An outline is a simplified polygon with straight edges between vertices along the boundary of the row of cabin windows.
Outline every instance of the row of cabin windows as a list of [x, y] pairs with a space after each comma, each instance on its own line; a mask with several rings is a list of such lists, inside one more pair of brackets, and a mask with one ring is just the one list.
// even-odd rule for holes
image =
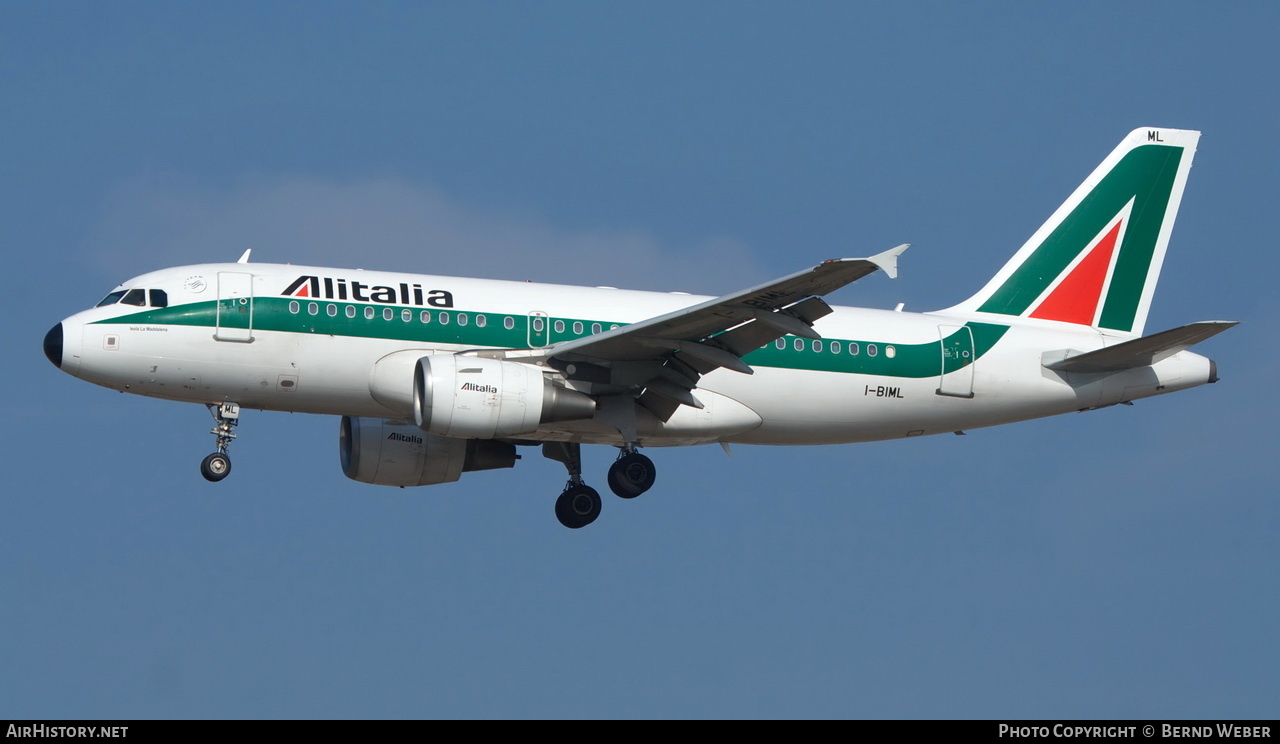
[[[97, 308], [117, 303], [136, 306], [168, 307], [167, 294], [164, 290], [129, 289], [113, 292], [98, 303]], [[541, 333], [546, 326], [543, 317], [533, 316], [532, 321], [532, 331]], [[467, 314], [459, 312], [451, 317], [460, 326], [467, 326], [472, 318]], [[442, 325], [448, 325], [451, 321], [450, 312], [438, 311], [434, 320]], [[564, 334], [567, 327], [565, 320], [557, 319], [552, 322], [555, 333]], [[826, 344], [832, 354], [841, 354], [843, 347], [840, 341], [834, 340]], [[414, 321], [414, 311], [404, 308], [399, 314], [402, 321], [407, 323]], [[432, 322], [432, 311], [423, 310], [418, 313], [418, 320], [424, 324]], [[582, 321], [572, 321], [572, 331], [574, 335], [582, 335], [586, 328]], [[373, 306], [364, 306], [363, 316], [370, 321], [378, 314]], [[475, 326], [487, 327], [487, 315], [477, 313], [474, 317]], [[384, 320], [391, 321], [397, 316], [394, 308], [383, 308], [382, 315]], [[858, 342], [849, 342], [847, 346], [848, 354], [856, 356], [861, 350]], [[345, 305], [346, 318], [354, 319], [358, 313], [356, 305]], [[812, 340], [809, 347], [815, 352], [822, 352], [824, 348], [823, 340]], [[866, 344], [866, 355], [873, 357], [879, 355], [877, 344]], [[804, 339], [795, 338], [791, 344], [796, 351], [803, 351], [806, 345]], [[338, 315], [338, 306], [327, 303], [325, 311], [330, 318]], [[312, 302], [307, 305], [308, 315], [319, 315], [319, 303]], [[513, 330], [515, 326], [515, 318], [508, 316], [503, 321], [504, 329]], [[301, 310], [300, 302], [290, 301], [289, 309], [290, 314], [298, 314]], [[893, 358], [897, 355], [893, 345], [885, 345], [885, 357]], [[778, 338], [775, 343], [777, 349], [784, 350], [788, 347], [786, 338]], [[601, 333], [603, 329], [602, 323], [596, 322], [591, 325], [591, 334]], [[610, 329], [618, 328], [618, 324], [611, 324]]]
[[[447, 325], [453, 322], [460, 326], [465, 326], [472, 322], [478, 327], [487, 327], [488, 317], [483, 314], [468, 315], [462, 312], [451, 314], [445, 311], [435, 311], [434, 321], [442, 325]], [[433, 312], [428, 310], [422, 310], [417, 315], [418, 321], [424, 324], [433, 322]], [[544, 318], [535, 316], [532, 320], [533, 332], [543, 332], [546, 326]], [[414, 311], [407, 309], [399, 310], [400, 319], [406, 323], [414, 321]], [[372, 306], [364, 306], [363, 314], [365, 319], [371, 320], [377, 318], [377, 309]], [[394, 308], [382, 308], [382, 319], [389, 321], [395, 319], [397, 312]], [[307, 304], [306, 310], [309, 315], [318, 315], [320, 311], [319, 303], [312, 302]], [[347, 305], [344, 312], [347, 318], [355, 319], [358, 312], [356, 305]], [[572, 326], [574, 334], [581, 335], [585, 330], [585, 324], [580, 321], [573, 321]], [[330, 317], [336, 317], [339, 311], [337, 305], [327, 304], [324, 312]], [[564, 333], [567, 327], [564, 320], [555, 320], [553, 326], [556, 333]], [[289, 313], [298, 314], [303, 310], [299, 301], [290, 301]], [[503, 319], [503, 325], [506, 330], [513, 330], [515, 326], [515, 318], [508, 316]], [[596, 334], [602, 332], [603, 326], [599, 322], [591, 324], [591, 333]], [[619, 325], [611, 324], [610, 329], [616, 329]]]
[[[434, 321], [446, 326], [452, 322], [464, 327], [472, 322], [478, 327], [487, 327], [488, 317], [480, 313], [473, 317], [466, 313], [457, 313], [452, 315], [448, 312], [439, 311], [434, 314]], [[382, 318], [387, 321], [394, 320], [398, 315], [404, 323], [414, 322], [415, 312], [409, 309], [403, 309], [398, 312], [393, 308], [382, 308]], [[417, 315], [417, 320], [424, 324], [433, 322], [433, 312], [423, 309]], [[365, 319], [370, 320], [377, 318], [377, 309], [372, 306], [364, 306], [363, 314]], [[346, 305], [344, 313], [346, 317], [352, 319], [357, 317], [358, 311], [356, 305]], [[312, 302], [307, 304], [306, 312], [310, 315], [318, 315], [320, 311], [319, 303]], [[327, 304], [324, 312], [330, 317], [336, 317], [338, 313], [338, 305]], [[292, 300], [289, 305], [289, 313], [296, 314], [301, 313], [301, 304]], [[504, 319], [504, 327], [509, 330], [514, 328], [514, 318], [508, 317]]]
[[[839, 354], [846, 349], [849, 355], [858, 356], [862, 350], [858, 342], [848, 342], [847, 347], [837, 340], [825, 343], [821, 340], [811, 340], [809, 346], [813, 352], [822, 352], [826, 347], [832, 354]], [[434, 321], [446, 326], [453, 322], [460, 326], [467, 326], [471, 321], [471, 316], [460, 312], [452, 315], [445, 311], [436, 311]], [[540, 333], [546, 328], [543, 317], [533, 316], [532, 321], [532, 331]], [[417, 314], [419, 322], [424, 324], [433, 322], [432, 311], [422, 310]], [[399, 313], [401, 320], [406, 323], [414, 321], [414, 311], [404, 308]], [[558, 334], [564, 333], [568, 326], [564, 320], [553, 320], [554, 331]], [[397, 313], [394, 308], [382, 308], [382, 318], [388, 321], [394, 320]], [[345, 317], [353, 319], [358, 315], [357, 306], [348, 304], [345, 308]], [[477, 327], [487, 327], [487, 315], [476, 314], [473, 321]], [[797, 351], [804, 351], [807, 343], [801, 338], [794, 338], [791, 346]], [[572, 330], [575, 335], [581, 335], [586, 328], [582, 321], [573, 321]], [[376, 307], [364, 306], [364, 318], [371, 320], [377, 316]], [[319, 303], [312, 302], [307, 304], [307, 313], [314, 316], [320, 313]], [[337, 317], [339, 307], [329, 303], [324, 310], [329, 317]], [[875, 357], [879, 352], [878, 345], [868, 343], [865, 350], [868, 356]], [[897, 349], [892, 345], [885, 345], [884, 350], [886, 358], [895, 358]], [[503, 319], [504, 329], [514, 330], [515, 318], [508, 316]], [[294, 314], [301, 312], [301, 304], [292, 300], [289, 305], [289, 313]], [[788, 347], [787, 338], [778, 338], [775, 343], [777, 349], [784, 350]], [[596, 322], [591, 324], [591, 334], [597, 334], [603, 331], [602, 323]], [[110, 296], [99, 304], [111, 304], [108, 300], [117, 295], [125, 295], [121, 291]], [[153, 295], [158, 292], [163, 300], [163, 291], [152, 290]], [[616, 329], [619, 325], [611, 324], [610, 329]], [[143, 291], [131, 290], [130, 293]], [[121, 303], [126, 300], [117, 298]]]
[[149, 290], [141, 289], [131, 289], [112, 292], [99, 302], [95, 307], [101, 307], [119, 303], [122, 304], [143, 307], [147, 306], [161, 308], [168, 306], [167, 293], [163, 290], [153, 289]]
[[[849, 342], [846, 347], [838, 339], [825, 343], [821, 340], [811, 340], [808, 346], [815, 352], [822, 352], [826, 347], [832, 354], [839, 354], [847, 348], [847, 354], [855, 356], [863, 351], [857, 342]], [[466, 313], [451, 314], [445, 311], [436, 311], [434, 321], [446, 326], [453, 322], [460, 326], [467, 326], [472, 318]], [[532, 319], [532, 331], [542, 333], [546, 326], [544, 318], [535, 315]], [[552, 327], [557, 334], [563, 334], [569, 327], [563, 319], [553, 320]], [[422, 310], [417, 314], [419, 322], [424, 324], [433, 322], [432, 311]], [[406, 323], [414, 321], [414, 311], [403, 308], [399, 313], [400, 319]], [[397, 314], [394, 308], [382, 308], [382, 318], [388, 321], [394, 320]], [[581, 335], [586, 327], [582, 321], [572, 321], [572, 330], [575, 335]], [[374, 306], [364, 306], [364, 318], [371, 320], [378, 316]], [[476, 314], [473, 321], [477, 327], [487, 327], [487, 315]], [[805, 339], [795, 338], [791, 346], [797, 351], [804, 351], [806, 347]], [[345, 316], [354, 320], [358, 313], [356, 305], [346, 305]], [[867, 344], [865, 349], [868, 356], [875, 357], [880, 352], [877, 344]], [[329, 303], [324, 310], [329, 317], [337, 317], [339, 307]], [[318, 315], [320, 311], [319, 303], [312, 302], [307, 305], [308, 315]], [[290, 301], [289, 312], [294, 315], [302, 311], [300, 302]], [[515, 318], [508, 316], [503, 319], [504, 329], [514, 330]], [[886, 358], [895, 358], [897, 348], [886, 344], [884, 351]], [[775, 343], [776, 349], [785, 350], [788, 345], [787, 338], [778, 338]], [[591, 324], [591, 334], [597, 334], [603, 332], [603, 325], [597, 322]], [[610, 324], [610, 329], [618, 329], [618, 324]], [[104, 300], [102, 304], [111, 304]]]
[[[847, 347], [847, 354], [857, 356], [863, 351], [857, 342], [849, 342], [846, 347], [838, 340], [832, 340], [825, 345], [833, 354], [840, 354]], [[824, 351], [824, 342], [820, 340], [811, 340], [808, 347], [815, 352], [820, 352]], [[806, 347], [805, 339], [795, 338], [791, 344], [795, 351], [804, 351]], [[877, 356], [880, 348], [875, 344], [867, 344], [865, 350], [867, 355], [873, 357]], [[887, 358], [894, 358], [896, 354], [896, 347], [887, 344], [884, 348], [884, 353]], [[787, 350], [788, 343], [786, 338], [778, 338], [775, 343], [776, 348], [780, 350]]]
[[[532, 321], [532, 330], [540, 334], [546, 328], [543, 317], [533, 316]], [[557, 319], [553, 322], [552, 326], [556, 334], [561, 334], [565, 333], [568, 326], [564, 320]], [[579, 336], [584, 334], [586, 327], [582, 321], [574, 321], [572, 324], [572, 334]], [[591, 334], [600, 334], [603, 330], [603, 326], [600, 322], [591, 323]], [[610, 330], [617, 329], [619, 324], [610, 324]]]

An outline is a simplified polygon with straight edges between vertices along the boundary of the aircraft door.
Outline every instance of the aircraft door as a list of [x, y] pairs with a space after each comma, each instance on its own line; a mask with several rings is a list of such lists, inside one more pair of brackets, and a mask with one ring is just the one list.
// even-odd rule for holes
[[972, 331], [968, 326], [945, 326], [939, 326], [941, 341], [941, 367], [939, 387], [936, 392], [940, 395], [969, 398], [974, 396], [972, 388], [975, 358]]
[[546, 313], [538, 311], [531, 311], [528, 315], [528, 343], [531, 348], [539, 348], [547, 346], [549, 342], [549, 325], [550, 321]]
[[215, 339], [220, 341], [249, 342], [253, 341], [253, 307], [252, 274], [239, 272], [218, 272], [218, 294]]

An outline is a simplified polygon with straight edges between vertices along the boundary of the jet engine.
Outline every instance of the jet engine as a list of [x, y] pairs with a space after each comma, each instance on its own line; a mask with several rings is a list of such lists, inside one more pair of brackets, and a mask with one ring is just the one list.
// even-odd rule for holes
[[413, 403], [416, 424], [424, 431], [448, 437], [488, 439], [515, 436], [534, 432], [540, 424], [592, 418], [596, 401], [582, 393], [555, 385], [536, 366], [493, 359], [455, 355], [429, 355], [418, 359], [414, 376]]
[[354, 480], [378, 485], [409, 486], [431, 485], [456, 481], [462, 472], [513, 467], [518, 456], [512, 444], [490, 440], [450, 438], [426, 432], [411, 424], [372, 418], [343, 416], [341, 421], [340, 440], [340, 457], [344, 474]]

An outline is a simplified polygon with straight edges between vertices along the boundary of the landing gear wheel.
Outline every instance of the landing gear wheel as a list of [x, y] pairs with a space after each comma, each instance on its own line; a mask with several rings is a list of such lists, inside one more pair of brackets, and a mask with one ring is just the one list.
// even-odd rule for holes
[[602, 502], [596, 490], [588, 486], [579, 484], [571, 487], [564, 491], [556, 501], [555, 510], [556, 515], [561, 524], [570, 529], [576, 529], [586, 526], [597, 519], [601, 510]]
[[201, 473], [204, 478], [211, 482], [217, 482], [222, 480], [230, 473], [231, 467], [231, 462], [229, 458], [226, 454], [218, 452], [208, 455], [202, 462], [200, 466]]
[[231, 462], [226, 452], [236, 435], [233, 430], [238, 423], [240, 408], [237, 403], [227, 401], [220, 404], [207, 404], [206, 406], [215, 420], [215, 427], [209, 431], [215, 436], [216, 451], [205, 458], [200, 466], [202, 477], [211, 482], [217, 482], [227, 477], [231, 469]]
[[634, 452], [622, 456], [610, 466], [607, 478], [611, 490], [620, 497], [629, 499], [641, 495], [652, 487], [656, 479], [656, 466], [647, 456]]

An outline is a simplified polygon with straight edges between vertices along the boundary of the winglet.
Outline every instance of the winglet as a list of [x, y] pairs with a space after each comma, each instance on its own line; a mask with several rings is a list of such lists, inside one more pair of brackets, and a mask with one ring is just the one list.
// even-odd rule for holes
[[238, 260], [237, 263], [243, 264], [248, 263], [252, 249], [247, 249]]
[[910, 244], [900, 244], [900, 245], [876, 255], [865, 259], [882, 270], [892, 279], [897, 279], [897, 259], [906, 249], [910, 247]]

